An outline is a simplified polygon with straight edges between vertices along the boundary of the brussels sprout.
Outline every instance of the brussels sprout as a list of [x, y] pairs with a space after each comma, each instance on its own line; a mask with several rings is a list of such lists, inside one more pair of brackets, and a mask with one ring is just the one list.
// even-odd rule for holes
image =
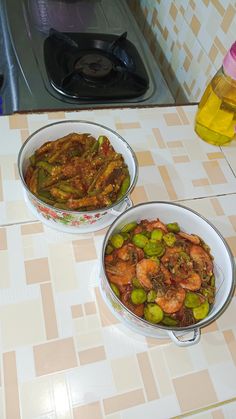
[[132, 277], [132, 285], [136, 288], [142, 288], [142, 286], [138, 279], [136, 278], [138, 277], [134, 277], [133, 279]]
[[146, 230], [143, 230], [141, 234], [142, 234], [149, 239], [151, 238], [151, 232]]
[[111, 254], [114, 249], [112, 245], [108, 243], [105, 250], [105, 254], [107, 255]]
[[150, 303], [155, 302], [155, 300], [157, 296], [157, 292], [154, 290], [150, 290], [147, 295], [147, 302]]
[[193, 308], [193, 315], [196, 320], [200, 320], [205, 318], [208, 315], [209, 311], [209, 304], [207, 300], [206, 301], [197, 307]]
[[163, 231], [160, 229], [154, 229], [151, 233], [151, 238], [152, 240], [156, 240], [161, 241], [163, 236]]
[[137, 305], [145, 302], [147, 298], [147, 295], [143, 288], [137, 288], [133, 290], [132, 289], [131, 295], [131, 299], [132, 303]]
[[187, 308], [192, 308], [197, 307], [201, 304], [201, 300], [200, 296], [192, 292], [187, 292], [185, 297], [184, 304]]
[[116, 248], [121, 248], [124, 242], [124, 237], [123, 239], [122, 235], [117, 233], [112, 236], [111, 235], [110, 241], [112, 245]]
[[140, 233], [138, 233], [134, 235], [132, 239], [133, 244], [140, 248], [144, 248], [148, 241], [148, 238], [144, 235]]
[[113, 291], [118, 298], [120, 298], [120, 292], [118, 288], [114, 283], [110, 283], [110, 285]]
[[178, 233], [180, 230], [180, 228], [177, 222], [172, 222], [174, 223], [168, 223], [166, 226], [169, 232]]
[[163, 312], [162, 310], [157, 304], [153, 303], [148, 303], [144, 309], [144, 318], [148, 321], [152, 323], [159, 323], [162, 321], [163, 317]]
[[127, 233], [133, 231], [137, 225], [137, 223], [135, 222], [131, 222], [122, 227], [121, 232], [123, 233]]
[[168, 233], [163, 235], [163, 239], [167, 246], [171, 247], [175, 244], [176, 240], [176, 238], [174, 234], [175, 233], [170, 232]]
[[125, 240], [126, 240], [130, 239], [130, 235], [131, 234], [127, 233], [120, 232], [120, 233], [124, 239]]
[[176, 326], [178, 323], [178, 321], [169, 316], [164, 316], [162, 321], [162, 325], [163, 324], [167, 326]]
[[145, 254], [148, 256], [157, 256], [159, 257], [163, 255], [165, 251], [165, 249], [162, 243], [154, 240], [149, 240], [146, 245], [145, 245], [143, 249]]

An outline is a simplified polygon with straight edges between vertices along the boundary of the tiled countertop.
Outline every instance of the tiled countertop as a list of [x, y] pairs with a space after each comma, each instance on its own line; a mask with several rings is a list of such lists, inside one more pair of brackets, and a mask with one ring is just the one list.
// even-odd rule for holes
[[236, 418], [236, 300], [235, 296], [224, 314], [216, 321], [202, 330], [201, 340], [198, 344], [185, 348], [179, 348], [167, 338], [151, 339], [132, 332], [114, 318], [100, 296], [97, 272], [98, 261], [105, 230], [79, 235], [58, 232], [45, 226], [35, 219], [25, 204], [17, 170], [17, 155], [21, 145], [28, 135], [38, 128], [51, 122], [66, 119], [79, 119], [97, 122], [115, 130], [127, 140], [136, 153], [139, 164], [139, 179], [132, 196], [133, 203], [154, 200], [178, 201], [207, 217], [222, 232], [236, 257], [236, 142], [222, 149], [209, 145], [198, 139], [193, 130], [193, 121], [196, 110], [195, 106], [136, 109], [123, 109], [14, 115], [0, 118], [0, 345], [1, 349], [0, 418], [5, 419], [163, 419], [179, 417], [188, 417], [208, 419]]

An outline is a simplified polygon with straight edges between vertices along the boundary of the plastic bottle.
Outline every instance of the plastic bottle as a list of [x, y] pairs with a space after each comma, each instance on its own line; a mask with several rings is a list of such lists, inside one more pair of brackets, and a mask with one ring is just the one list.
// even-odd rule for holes
[[195, 131], [202, 140], [214, 145], [224, 145], [236, 138], [236, 43], [235, 41], [227, 53], [223, 61], [223, 65], [215, 75], [207, 87], [200, 101], [195, 121]]

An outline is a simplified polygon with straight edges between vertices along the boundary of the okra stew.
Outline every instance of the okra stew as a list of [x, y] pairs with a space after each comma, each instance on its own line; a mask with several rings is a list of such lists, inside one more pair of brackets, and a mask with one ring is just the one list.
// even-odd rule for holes
[[206, 317], [214, 301], [216, 289], [213, 268], [213, 257], [208, 246], [199, 236], [181, 231], [179, 224], [175, 222], [165, 224], [158, 218], [151, 221], [145, 219], [138, 222], [131, 222], [110, 237], [107, 243], [105, 251], [105, 271], [113, 291], [126, 307], [136, 315], [152, 323], [172, 327], [185, 327], [193, 325]]
[[100, 136], [96, 140], [92, 135], [85, 133], [81, 134], [77, 133], [70, 133], [70, 134], [58, 139], [54, 141], [48, 141], [38, 148], [30, 158], [28, 167], [25, 176], [25, 181], [30, 191], [41, 200], [57, 208], [82, 211], [108, 207], [123, 197], [130, 186], [130, 175], [126, 164], [122, 155], [116, 152], [109, 140], [106, 136]]

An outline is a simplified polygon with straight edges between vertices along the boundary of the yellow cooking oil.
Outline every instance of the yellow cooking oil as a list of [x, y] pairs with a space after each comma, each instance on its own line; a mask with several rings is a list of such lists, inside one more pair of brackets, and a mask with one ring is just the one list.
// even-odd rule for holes
[[211, 144], [220, 146], [225, 145], [236, 138], [236, 80], [233, 79], [225, 74], [221, 67], [207, 87], [198, 106], [195, 122], [195, 130], [201, 139]]

